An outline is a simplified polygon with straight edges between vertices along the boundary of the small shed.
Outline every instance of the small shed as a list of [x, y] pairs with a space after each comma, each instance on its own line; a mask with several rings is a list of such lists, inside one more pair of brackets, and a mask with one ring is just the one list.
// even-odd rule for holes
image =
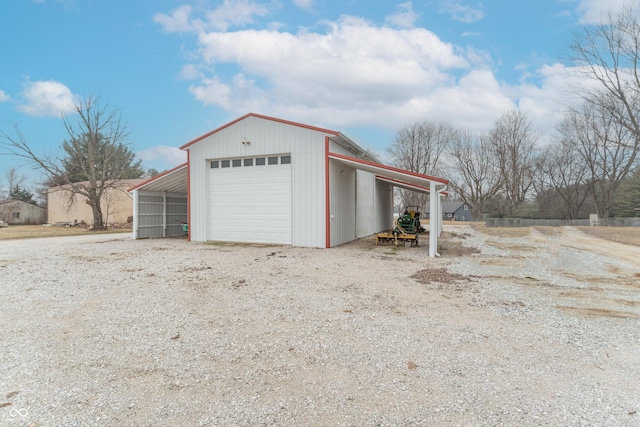
[[46, 222], [47, 210], [37, 205], [18, 200], [8, 199], [9, 200], [0, 201], [0, 221], [10, 224], [42, 224]]
[[[467, 204], [461, 201], [442, 201], [442, 219], [452, 221], [472, 221], [471, 212], [471, 207]], [[430, 210], [428, 206], [425, 212], [426, 218], [430, 218]]]

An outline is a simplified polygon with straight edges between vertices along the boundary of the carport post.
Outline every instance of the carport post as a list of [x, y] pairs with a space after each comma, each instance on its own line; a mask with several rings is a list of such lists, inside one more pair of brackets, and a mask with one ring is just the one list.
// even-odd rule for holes
[[438, 189], [437, 182], [431, 181], [429, 186], [430, 190], [429, 194], [430, 196], [430, 214], [429, 237], [429, 257], [432, 258], [438, 257], [441, 255], [437, 252], [438, 238], [440, 236], [442, 224], [441, 201], [441, 193], [446, 190], [446, 185]]
[[138, 191], [137, 189], [133, 191], [133, 238], [134, 240], [138, 238], [139, 216], [139, 196]]

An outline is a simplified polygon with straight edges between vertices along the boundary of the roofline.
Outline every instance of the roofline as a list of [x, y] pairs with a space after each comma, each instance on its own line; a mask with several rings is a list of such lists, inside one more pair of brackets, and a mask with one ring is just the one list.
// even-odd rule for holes
[[245, 115], [205, 134], [181, 146], [180, 149], [183, 150], [196, 143], [228, 127], [249, 117], [253, 117], [268, 120], [312, 130], [331, 134], [336, 136], [340, 134], [338, 131], [331, 130], [286, 120], [254, 113], [249, 113]]
[[331, 152], [327, 154], [330, 157], [336, 158], [363, 164], [398, 173], [400, 173], [418, 178], [427, 180], [443, 184], [449, 184], [449, 181], [445, 179], [426, 175], [382, 164], [375, 163], [365, 160], [351, 157]]
[[400, 184], [404, 186], [408, 186], [411, 187], [428, 192], [431, 192], [430, 187], [427, 187], [415, 184], [408, 183], [394, 178], [391, 178], [379, 175], [376, 175], [375, 178], [392, 184]]
[[184, 163], [179, 165], [173, 168], [144, 181], [137, 185], [127, 190], [129, 192], [133, 191], [149, 183], [169, 174], [187, 166], [187, 162]]

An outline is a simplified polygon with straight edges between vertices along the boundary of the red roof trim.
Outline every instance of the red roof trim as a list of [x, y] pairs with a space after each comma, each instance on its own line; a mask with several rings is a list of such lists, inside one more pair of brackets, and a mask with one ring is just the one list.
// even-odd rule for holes
[[171, 173], [188, 165], [187, 161], [186, 163], [181, 164], [154, 177], [146, 180], [131, 188], [126, 191], [130, 192], [153, 181]]
[[418, 188], [430, 192], [430, 187], [427, 187], [415, 184], [405, 182], [405, 181], [400, 180], [383, 176], [377, 175], [376, 174], [376, 179], [383, 180], [392, 183], [396, 183], [401, 184], [407, 186]]
[[443, 184], [447, 184], [450, 182], [448, 180], [441, 178], [434, 177], [410, 171], [401, 169], [394, 167], [372, 162], [339, 154], [335, 153], [329, 153], [329, 157], [337, 158], [379, 168], [385, 170], [401, 173], [411, 176], [427, 180], [432, 181], [438, 182]]
[[204, 139], [224, 129], [245, 119], [249, 117], [254, 117], [277, 122], [290, 125], [331, 134], [334, 135], [339, 135], [339, 132], [331, 130], [286, 120], [263, 115], [258, 114], [254, 113], [249, 113], [216, 129], [193, 140], [187, 143], [179, 148], [183, 150], [187, 148], [191, 145]]

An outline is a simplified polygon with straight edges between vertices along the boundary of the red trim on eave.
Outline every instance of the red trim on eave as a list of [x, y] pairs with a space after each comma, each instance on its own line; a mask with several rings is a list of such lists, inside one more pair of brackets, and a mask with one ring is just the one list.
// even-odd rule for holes
[[329, 168], [329, 138], [327, 135], [325, 138], [325, 193], [326, 215], [326, 219], [325, 232], [326, 230], [325, 247], [330, 249], [331, 243], [331, 237], [330, 233], [331, 229], [330, 218], [330, 191]]
[[321, 132], [328, 133], [335, 135], [339, 135], [339, 132], [318, 127], [308, 125], [300, 123], [277, 118], [267, 116], [253, 113], [249, 113], [222, 126], [189, 142], [180, 147], [180, 149], [184, 149], [191, 145], [216, 133], [232, 125], [249, 117], [254, 117], [273, 121], [285, 124], [291, 125]]
[[173, 168], [155, 176], [155, 177], [149, 179], [144, 181], [141, 183], [127, 190], [129, 192], [130, 192], [153, 181], [171, 173], [187, 165], [187, 163], [183, 163]]
[[450, 182], [448, 180], [441, 178], [434, 177], [398, 168], [381, 164], [368, 161], [339, 154], [331, 152], [333, 153], [328, 153], [329, 158], [330, 157], [347, 160], [353, 162], [367, 165], [377, 167], [382, 169], [405, 174], [427, 180], [434, 181], [444, 184], [448, 184]]
[[187, 199], [188, 207], [187, 205], [188, 210], [187, 215], [188, 213], [188, 236], [187, 234], [188, 241], [191, 241], [192, 222], [191, 221], [191, 204], [190, 195], [191, 191], [190, 186], [190, 150], [187, 150]]
[[408, 186], [414, 187], [425, 190], [430, 192], [430, 187], [425, 187], [420, 185], [408, 183], [394, 178], [384, 177], [385, 176], [376, 175], [376, 178], [379, 179], [393, 183], [396, 183]]

